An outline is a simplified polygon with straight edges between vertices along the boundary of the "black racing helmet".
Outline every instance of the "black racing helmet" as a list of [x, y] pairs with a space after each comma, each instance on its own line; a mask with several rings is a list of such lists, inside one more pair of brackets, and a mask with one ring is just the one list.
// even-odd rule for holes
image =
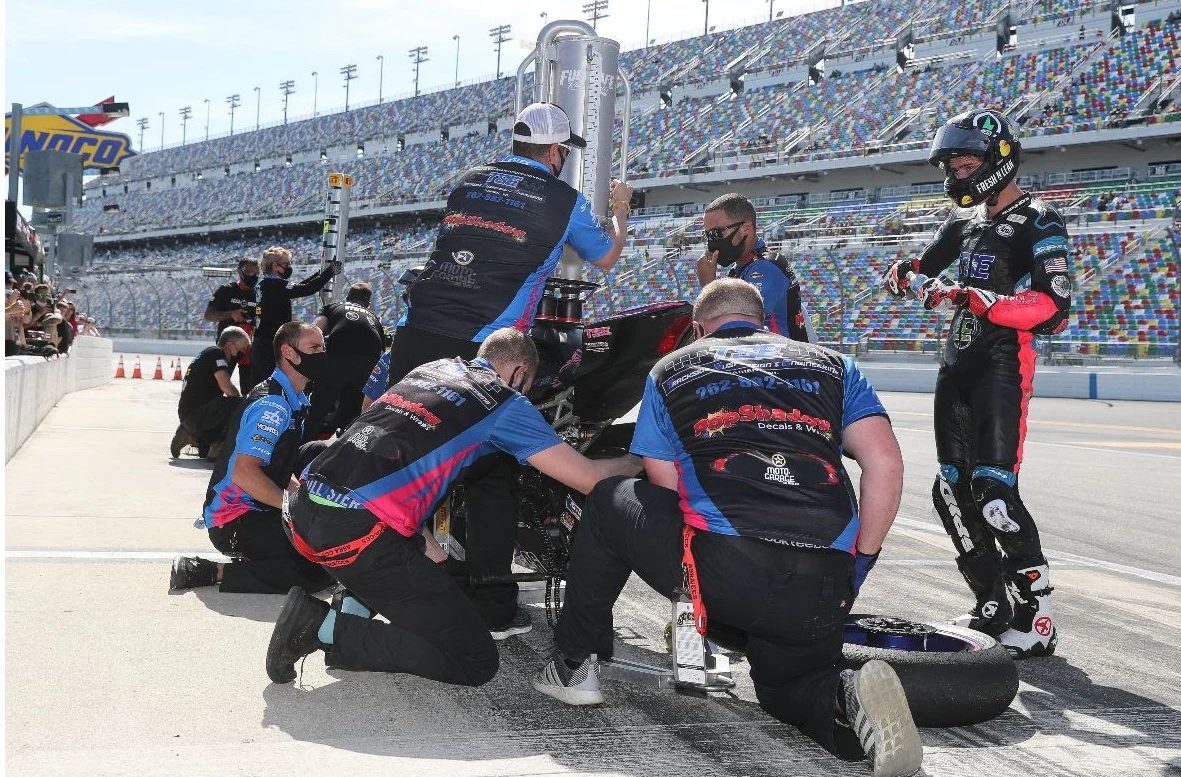
[[[928, 158], [930, 164], [945, 170], [945, 192], [958, 207], [970, 207], [981, 204], [1000, 192], [1015, 179], [1020, 162], [1021, 146], [1013, 131], [1012, 124], [998, 112], [987, 110], [972, 110], [960, 114], [947, 121], [936, 133]], [[945, 165], [952, 158], [966, 155], [981, 157], [985, 161], [978, 170], [966, 179], [958, 180]]]

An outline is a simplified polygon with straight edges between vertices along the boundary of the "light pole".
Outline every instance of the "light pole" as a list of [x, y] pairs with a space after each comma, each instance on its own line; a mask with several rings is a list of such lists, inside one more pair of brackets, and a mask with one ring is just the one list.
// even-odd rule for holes
[[379, 64], [379, 104], [382, 104], [383, 100], [383, 82], [384, 60], [383, 55], [377, 55], [376, 58]]
[[650, 22], [651, 0], [648, 0], [647, 5], [646, 19], [645, 36], [645, 43], [644, 48], [647, 49], [650, 39]]
[[186, 106], [179, 109], [179, 114], [182, 120], [182, 145], [184, 145], [186, 141], [187, 122], [191, 117], [192, 110], [190, 106]]
[[458, 76], [459, 68], [459, 45], [460, 37], [457, 33], [452, 36], [456, 45], [455, 68], [455, 86], [459, 87], [459, 80]]
[[496, 46], [497, 58], [496, 77], [501, 78], [500, 64], [502, 43], [510, 39], [511, 31], [511, 25], [500, 25], [489, 30], [489, 36], [493, 39]]
[[420, 66], [422, 62], [429, 61], [428, 51], [428, 47], [424, 46], [418, 46], [408, 52], [410, 58], [414, 65], [414, 96], [419, 96], [419, 80]]
[[592, 22], [592, 28], [597, 30], [597, 21], [601, 18], [605, 18], [609, 15], [606, 12], [608, 5], [608, 0], [592, 0], [583, 5], [582, 9]]
[[284, 125], [286, 125], [287, 121], [288, 102], [290, 94], [295, 93], [295, 82], [291, 80], [287, 80], [280, 83], [279, 87], [283, 95], [283, 117]]
[[205, 97], [204, 102], [206, 106], [205, 138], [207, 142], [209, 138], [210, 116], [210, 99], [206, 98]]
[[318, 72], [313, 70], [311, 74], [314, 79], [313, 104], [313, 116], [318, 116], [317, 107], [318, 83]]
[[261, 95], [260, 87], [256, 86], [252, 88], [256, 93], [256, 131], [260, 130], [260, 117]]
[[143, 137], [145, 129], [149, 127], [149, 119], [146, 117], [142, 117], [137, 119], [136, 123], [140, 131], [139, 140], [139, 148], [142, 153], [143, 150]]
[[239, 93], [224, 98], [229, 108], [230, 116], [230, 135], [233, 136], [234, 120], [234, 113], [237, 107], [241, 105]]
[[357, 66], [354, 63], [340, 68], [339, 72], [344, 79], [344, 85], [346, 93], [345, 108], [346, 113], [349, 108], [349, 93], [351, 80], [355, 79]]
[[769, 7], [768, 22], [773, 21], [774, 9], [775, 0], [767, 0]]
[[163, 151], [164, 143], [164, 112], [159, 112], [158, 115], [160, 119], [161, 127], [161, 143], [160, 147]]
[[542, 21], [543, 28], [547, 22], [548, 18], [548, 13], [543, 11], [539, 15]]
[[708, 26], [709, 4], [709, 0], [702, 0], [705, 6], [705, 17], [703, 35], [708, 35], [709, 25]]

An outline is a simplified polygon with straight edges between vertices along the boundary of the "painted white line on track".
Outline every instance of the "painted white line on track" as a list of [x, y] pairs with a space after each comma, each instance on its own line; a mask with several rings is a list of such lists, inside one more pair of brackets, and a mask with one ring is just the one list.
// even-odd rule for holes
[[202, 551], [103, 551], [43, 549], [30, 549], [26, 550], [5, 550], [5, 560], [72, 560], [89, 561], [150, 560], [172, 560], [176, 555], [197, 556], [217, 561], [228, 561], [229, 559], [219, 554]]
[[[1168, 574], [1066, 552], [1044, 549], [1045, 556], [1051, 561], [1062, 562], [1100, 569], [1125, 575], [1129, 575], [1175, 587], [1181, 588], [1181, 577]], [[899, 516], [894, 520], [896, 525], [931, 533], [945, 535], [943, 528], [933, 522]]]
[[[1085, 445], [1046, 442], [1027, 439], [1023, 443], [1027, 446], [1032, 445], [1063, 448], [1073, 450], [1082, 450], [1095, 452], [1110, 456], [1113, 450], [1109, 448], [1096, 448]], [[1180, 457], [1160, 454], [1148, 453], [1138, 451], [1120, 450], [1120, 455], [1126, 455], [1171, 460], [1175, 461]], [[912, 432], [933, 435], [933, 429], [924, 429], [904, 427], [895, 425], [891, 427], [896, 431]]]

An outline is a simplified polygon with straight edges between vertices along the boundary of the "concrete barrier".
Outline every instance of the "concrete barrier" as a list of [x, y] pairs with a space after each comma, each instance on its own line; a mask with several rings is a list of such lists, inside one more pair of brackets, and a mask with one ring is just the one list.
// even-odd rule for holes
[[4, 358], [6, 434], [6, 462], [10, 460], [58, 402], [66, 393], [105, 384], [112, 379], [112, 342], [107, 338], [79, 337], [74, 342], [67, 355], [48, 359], [34, 356], [17, 356]]
[[[1157, 401], [1181, 401], [1181, 370], [1171, 367], [1141, 369], [1092, 367], [1066, 368], [1038, 368], [1034, 377], [1034, 397], [1047, 397], [1114, 400]], [[886, 391], [933, 393], [938, 370], [935, 364], [893, 364], [874, 361], [860, 362], [861, 368], [877, 390]]]

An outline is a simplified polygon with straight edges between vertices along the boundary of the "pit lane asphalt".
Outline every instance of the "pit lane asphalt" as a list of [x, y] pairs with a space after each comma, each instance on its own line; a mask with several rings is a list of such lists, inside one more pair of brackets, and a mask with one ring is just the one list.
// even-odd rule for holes
[[[169, 560], [176, 551], [212, 551], [203, 532], [193, 529], [211, 467], [191, 458], [169, 462], [179, 382], [120, 381], [66, 396], [6, 468], [6, 771], [12, 775], [268, 775], [351, 770], [404, 775], [868, 775], [864, 766], [840, 763], [757, 709], [744, 664], [736, 665], [736, 692], [704, 701], [617, 682], [606, 683], [609, 704], [599, 709], [568, 709], [532, 691], [529, 683], [551, 641], [541, 609], [534, 608], [534, 632], [502, 642], [500, 675], [481, 689], [455, 688], [412, 677], [325, 671], [321, 657], [310, 656], [296, 685], [272, 686], [263, 672], [263, 655], [282, 597], [220, 594], [209, 588], [178, 595], [167, 594]], [[1011, 709], [994, 721], [970, 728], [922, 731], [928, 775], [1153, 775], [1181, 771], [1181, 544], [1175, 518], [1181, 472], [1181, 405], [1035, 398], [1022, 478], [1022, 494], [1040, 524], [1050, 560], [1061, 639], [1057, 656], [1021, 664], [1022, 690]], [[969, 603], [928, 498], [935, 466], [928, 395], [884, 394], [905, 454], [907, 473], [902, 511], [881, 562], [863, 591], [856, 610], [938, 619], [961, 612]], [[616, 622], [626, 655], [650, 658], [659, 648], [668, 605], [634, 580], [616, 608]]]

